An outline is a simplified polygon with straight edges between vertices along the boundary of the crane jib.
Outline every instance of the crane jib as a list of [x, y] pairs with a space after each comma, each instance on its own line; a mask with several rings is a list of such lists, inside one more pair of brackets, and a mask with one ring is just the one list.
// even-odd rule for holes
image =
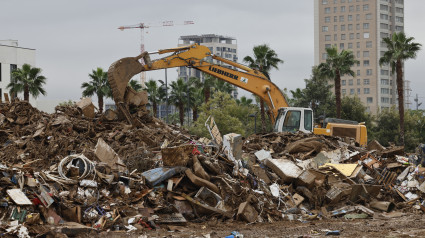
[[212, 66], [210, 66], [209, 69], [209, 71], [216, 72], [214, 73], [220, 74], [227, 77], [237, 80], [238, 80], [238, 76], [222, 70], [216, 68]]

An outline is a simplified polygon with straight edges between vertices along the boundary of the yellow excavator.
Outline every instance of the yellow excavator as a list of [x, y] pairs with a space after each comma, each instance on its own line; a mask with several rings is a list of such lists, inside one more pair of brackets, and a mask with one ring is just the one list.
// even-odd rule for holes
[[[286, 131], [290, 132], [301, 131], [306, 133], [310, 133], [340, 136], [346, 136], [355, 138], [358, 143], [363, 146], [367, 144], [367, 132], [365, 126], [356, 122], [336, 120], [327, 121], [323, 128], [314, 128], [314, 119], [313, 112], [310, 108], [290, 107], [280, 89], [263, 74], [259, 71], [213, 54], [206, 46], [195, 44], [187, 46], [160, 50], [154, 52], [144, 52], [136, 57], [129, 57], [118, 60], [111, 65], [108, 71], [108, 79], [112, 90], [113, 98], [121, 115], [125, 117], [130, 124], [141, 124], [129, 112], [129, 105], [142, 106], [148, 103], [147, 95], [146, 91], [136, 92], [128, 86], [128, 83], [133, 76], [144, 71], [149, 71], [177, 67], [187, 67], [194, 68], [252, 93], [261, 98], [267, 104], [269, 115], [274, 125], [274, 131], [281, 132]], [[156, 54], [165, 54], [172, 53], [169, 55], [160, 59], [151, 60], [151, 55]], [[213, 63], [213, 60], [220, 62], [220, 64]], [[143, 64], [138, 60], [143, 60]]]

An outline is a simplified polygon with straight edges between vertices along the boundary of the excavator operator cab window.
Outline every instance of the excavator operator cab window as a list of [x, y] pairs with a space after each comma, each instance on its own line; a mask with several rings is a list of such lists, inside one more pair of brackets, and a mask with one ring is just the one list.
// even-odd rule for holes
[[304, 129], [308, 131], [312, 131], [313, 130], [312, 126], [313, 128], [312, 121], [313, 121], [312, 116], [312, 111], [310, 110], [305, 110], [304, 113]]
[[291, 110], [286, 113], [286, 116], [282, 127], [282, 131], [285, 132], [295, 132], [299, 130], [300, 126], [301, 115], [301, 111], [295, 111]]

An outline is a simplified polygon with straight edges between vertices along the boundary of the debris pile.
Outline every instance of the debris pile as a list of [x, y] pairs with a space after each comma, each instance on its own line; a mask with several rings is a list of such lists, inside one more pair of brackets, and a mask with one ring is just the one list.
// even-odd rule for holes
[[156, 118], [147, 118], [144, 124], [136, 128], [119, 121], [115, 117], [93, 116], [90, 103], [85, 102], [83, 107], [72, 106], [58, 107], [55, 114], [42, 113], [25, 102], [15, 102], [11, 104], [0, 104], [0, 170], [1, 192], [0, 211], [2, 232], [22, 237], [47, 234], [53, 230], [48, 226], [55, 226], [63, 234], [71, 236], [76, 233], [103, 230], [139, 231], [212, 219], [241, 220], [248, 223], [261, 222], [272, 222], [285, 219], [294, 220], [331, 219], [335, 217], [354, 219], [373, 217], [379, 212], [388, 212], [394, 209], [410, 211], [425, 211], [425, 181], [421, 149], [415, 154], [406, 156], [402, 147], [384, 147], [374, 140], [365, 148], [360, 148], [350, 139], [299, 133], [272, 133], [244, 138], [237, 134], [227, 134], [222, 137], [214, 123], [209, 128], [213, 139], [197, 138], [174, 126], [165, 124]]

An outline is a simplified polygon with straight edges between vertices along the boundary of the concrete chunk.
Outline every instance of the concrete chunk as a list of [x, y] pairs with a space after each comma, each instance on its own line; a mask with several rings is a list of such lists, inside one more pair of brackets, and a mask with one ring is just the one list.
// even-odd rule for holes
[[271, 169], [285, 182], [290, 182], [295, 179], [299, 177], [302, 172], [303, 172], [301, 168], [300, 168], [293, 162], [289, 160], [285, 159], [266, 159], [265, 161], [265, 165]]

